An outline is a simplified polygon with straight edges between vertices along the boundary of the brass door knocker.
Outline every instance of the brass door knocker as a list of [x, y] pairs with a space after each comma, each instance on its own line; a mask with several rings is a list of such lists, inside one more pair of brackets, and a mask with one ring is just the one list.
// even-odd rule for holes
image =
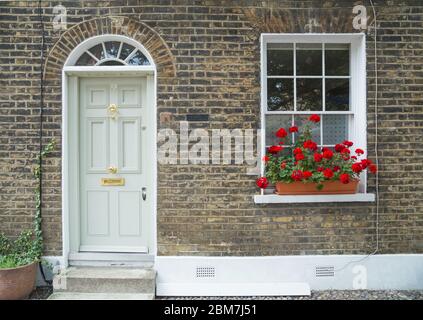
[[114, 121], [117, 118], [118, 114], [118, 109], [117, 105], [114, 104], [110, 104], [108, 108], [107, 109], [108, 114]]

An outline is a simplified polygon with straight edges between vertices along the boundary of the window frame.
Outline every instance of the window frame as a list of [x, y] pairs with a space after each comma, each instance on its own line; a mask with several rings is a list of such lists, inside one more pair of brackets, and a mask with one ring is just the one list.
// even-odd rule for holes
[[[366, 42], [364, 33], [310, 34], [284, 34], [262, 33], [260, 38], [261, 52], [261, 107], [260, 170], [262, 177], [266, 168], [261, 160], [266, 152], [266, 115], [273, 114], [284, 114], [288, 115], [297, 114], [308, 114], [312, 113], [321, 114], [346, 114], [350, 115], [349, 126], [349, 139], [353, 141], [357, 147], [367, 150], [367, 98], [366, 67]], [[324, 44], [329, 43], [350, 44], [350, 111], [267, 111], [267, 43], [294, 43], [295, 45], [299, 43], [315, 43]], [[364, 171], [360, 176], [359, 193], [366, 193], [367, 177]], [[294, 87], [294, 99], [296, 99], [296, 91]], [[322, 89], [322, 95], [325, 96], [325, 92]], [[266, 192], [262, 188], [262, 195]], [[367, 156], [366, 152], [363, 157]]]

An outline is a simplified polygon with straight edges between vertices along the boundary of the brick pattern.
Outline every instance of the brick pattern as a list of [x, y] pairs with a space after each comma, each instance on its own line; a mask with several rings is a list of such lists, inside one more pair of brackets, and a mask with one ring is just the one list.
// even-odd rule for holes
[[[158, 116], [158, 126], [177, 128], [178, 121], [188, 120], [191, 128], [219, 129], [224, 128], [258, 129], [260, 121], [260, 51], [259, 36], [261, 32], [352, 32], [352, 1], [257, 1], [167, 0], [155, 1], [118, 0], [105, 2], [75, 1], [42, 1], [45, 16], [47, 48], [44, 128], [46, 140], [55, 136], [60, 145], [53, 157], [46, 160], [44, 180], [44, 227], [47, 245], [46, 254], [57, 255], [61, 252], [61, 187], [60, 147], [61, 125], [61, 69], [69, 53], [81, 41], [93, 35], [109, 33], [125, 34], [141, 42], [150, 52], [158, 66]], [[255, 177], [246, 175], [246, 167], [242, 165], [159, 165], [158, 184], [158, 248], [161, 255], [259, 255], [368, 253], [375, 247], [375, 204], [352, 203], [342, 204], [254, 205], [252, 197], [257, 191], [254, 183]], [[376, 1], [378, 15], [380, 197], [380, 253], [423, 253], [422, 195], [423, 183], [422, 149], [423, 119], [421, 86], [423, 82], [422, 28], [423, 6], [419, 0]], [[0, 3], [0, 187], [0, 229], [11, 235], [31, 226], [34, 209], [32, 167], [38, 148], [40, 28], [35, 1], [8, 1]], [[370, 157], [374, 156], [374, 72], [373, 39], [370, 34], [368, 41], [368, 135]], [[57, 31], [52, 28], [52, 7], [60, 3], [67, 8], [68, 31]], [[369, 192], [375, 191], [372, 177], [369, 182]]]

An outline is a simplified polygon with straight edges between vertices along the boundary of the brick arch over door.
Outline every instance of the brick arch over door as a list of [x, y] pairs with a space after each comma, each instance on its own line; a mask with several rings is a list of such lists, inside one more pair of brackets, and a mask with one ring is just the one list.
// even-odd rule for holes
[[61, 35], [60, 39], [56, 42], [48, 54], [46, 59], [44, 75], [47, 81], [61, 80], [61, 71], [67, 58], [75, 47], [85, 40], [94, 36], [108, 34], [124, 35], [137, 41], [145, 47], [152, 57], [156, 66], [158, 78], [170, 78], [175, 76], [176, 72], [174, 58], [168, 46], [161, 36], [153, 29], [142, 22], [133, 20], [126, 17], [120, 17], [108, 16], [110, 17], [97, 18], [85, 21], [75, 25]]

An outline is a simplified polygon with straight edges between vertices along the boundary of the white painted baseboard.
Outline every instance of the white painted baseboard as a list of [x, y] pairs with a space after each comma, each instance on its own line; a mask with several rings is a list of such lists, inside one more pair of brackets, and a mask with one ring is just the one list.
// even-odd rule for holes
[[[307, 295], [307, 288], [314, 290], [326, 290], [330, 289], [343, 290], [363, 289], [374, 290], [380, 290], [393, 289], [400, 290], [423, 289], [423, 255], [399, 254], [397, 255], [380, 255], [370, 256], [363, 260], [367, 256], [359, 255], [342, 255], [290, 256], [262, 257], [204, 257], [160, 256], [156, 257], [155, 266], [157, 273], [157, 296], [172, 296], [249, 295]], [[201, 268], [199, 272], [200, 277], [197, 276], [197, 268]]]

